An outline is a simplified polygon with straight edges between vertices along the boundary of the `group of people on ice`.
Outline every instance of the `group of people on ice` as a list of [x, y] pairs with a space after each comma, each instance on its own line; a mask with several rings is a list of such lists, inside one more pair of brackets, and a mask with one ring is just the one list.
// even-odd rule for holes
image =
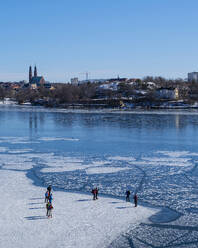
[[[91, 192], [93, 195], [93, 200], [97, 200], [98, 198], [98, 193], [99, 189], [96, 187], [94, 188], [93, 188]], [[129, 202], [130, 202], [130, 194], [131, 194], [129, 190], [127, 190], [125, 194], [126, 196], [126, 201]], [[134, 201], [135, 207], [137, 207], [137, 203], [138, 199], [136, 192], [133, 197]]]
[[[46, 211], [46, 215], [49, 219], [51, 217], [52, 219], [52, 208], [53, 210], [52, 202], [53, 198], [52, 194], [51, 190], [52, 192], [52, 187], [50, 184], [47, 188], [47, 190], [45, 194], [45, 199], [46, 207], [47, 213]], [[91, 192], [93, 195], [93, 200], [97, 200], [98, 198], [98, 194], [99, 190], [96, 186], [95, 188], [93, 188]], [[128, 189], [125, 194], [126, 196], [126, 201], [129, 202], [130, 202], [130, 195], [131, 193]], [[133, 197], [134, 202], [135, 206], [136, 207], [137, 207], [137, 203], [138, 199], [136, 192]]]
[[46, 207], [47, 213], [46, 211], [46, 215], [49, 219], [51, 217], [52, 219], [52, 208], [53, 210], [52, 202], [53, 198], [52, 194], [51, 190], [52, 192], [52, 188], [50, 184], [47, 188], [47, 190], [45, 194], [45, 199]]
[[[131, 194], [129, 190], [127, 190], [125, 194], [126, 196], [126, 201], [129, 202], [130, 202], [130, 194]], [[134, 201], [135, 207], [137, 207], [137, 203], [138, 199], [136, 192], [133, 197]]]

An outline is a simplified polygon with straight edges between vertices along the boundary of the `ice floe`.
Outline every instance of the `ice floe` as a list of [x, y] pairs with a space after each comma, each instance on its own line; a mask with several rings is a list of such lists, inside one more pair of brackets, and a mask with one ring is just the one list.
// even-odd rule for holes
[[180, 157], [191, 156], [198, 156], [198, 153], [194, 153], [193, 151], [193, 153], [188, 151], [157, 151], [156, 153], [162, 154], [170, 157], [176, 158], [176, 159]]
[[90, 168], [86, 169], [86, 173], [89, 174], [103, 174], [110, 173], [114, 173], [125, 170], [130, 169], [126, 167], [125, 168], [121, 167], [96, 167], [94, 168]]
[[136, 159], [134, 157], [130, 157], [116, 156], [111, 156], [113, 157], [108, 157], [109, 160], [113, 160], [124, 161], [133, 161]]
[[79, 141], [79, 139], [75, 138], [71, 138], [57, 137], [43, 137], [38, 139], [41, 141]]

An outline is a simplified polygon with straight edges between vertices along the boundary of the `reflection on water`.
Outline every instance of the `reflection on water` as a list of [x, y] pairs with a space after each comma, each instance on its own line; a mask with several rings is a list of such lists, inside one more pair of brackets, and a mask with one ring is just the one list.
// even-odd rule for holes
[[66, 114], [58, 113], [53, 116], [54, 124], [62, 126], [74, 126], [79, 124], [88, 127], [92, 127], [99, 126], [108, 127], [132, 128], [143, 129], [141, 128], [158, 129], [173, 128], [180, 129], [184, 128], [188, 125], [192, 125], [198, 122], [198, 117], [190, 115], [190, 116], [178, 114], [172, 115], [174, 114], [168, 115], [161, 114], [156, 115], [151, 113], [150, 115], [146, 114], [118, 114], [114, 113], [108, 114], [88, 114], [70, 113]]
[[0, 107], [0, 134], [11, 136], [24, 136], [33, 138], [42, 137], [57, 137], [76, 138], [80, 140], [79, 144], [72, 145], [68, 148], [68, 152], [73, 150], [82, 152], [82, 145], [88, 153], [111, 153], [113, 149], [115, 153], [129, 154], [132, 152], [142, 153], [156, 150], [156, 145], [159, 149], [163, 149], [167, 147], [174, 150], [175, 146], [179, 149], [185, 149], [190, 146], [191, 150], [195, 149], [193, 143], [197, 142], [198, 115], [193, 112], [189, 112], [189, 116], [186, 112], [179, 111], [174, 113], [165, 111], [148, 112], [120, 113], [95, 113], [61, 112], [53, 110], [52, 112], [46, 109], [30, 107], [29, 108], [21, 107]]

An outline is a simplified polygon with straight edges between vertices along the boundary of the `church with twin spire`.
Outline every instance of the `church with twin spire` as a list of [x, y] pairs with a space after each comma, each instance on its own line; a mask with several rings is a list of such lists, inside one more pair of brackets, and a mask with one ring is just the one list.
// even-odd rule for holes
[[35, 65], [34, 70], [34, 74], [32, 77], [32, 68], [33, 67], [29, 66], [29, 83], [31, 86], [31, 88], [36, 88], [40, 86], [45, 84], [45, 80], [44, 80], [43, 76], [38, 76], [37, 73], [37, 68]]

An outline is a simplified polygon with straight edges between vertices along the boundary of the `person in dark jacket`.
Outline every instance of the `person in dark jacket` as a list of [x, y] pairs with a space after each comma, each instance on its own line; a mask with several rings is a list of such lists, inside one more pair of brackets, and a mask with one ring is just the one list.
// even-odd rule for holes
[[93, 200], [94, 200], [98, 199], [98, 188], [96, 187], [97, 188], [93, 188], [91, 192], [93, 195]]
[[126, 201], [129, 202], [130, 202], [130, 191], [128, 189], [125, 194], [126, 196]]
[[52, 186], [50, 184], [47, 188], [48, 192], [49, 190], [49, 196], [51, 194]]
[[96, 194], [95, 189], [96, 188], [92, 189], [91, 193], [93, 194], [93, 200], [97, 199], [96, 198]]
[[95, 191], [95, 196], [97, 200], [98, 198], [98, 192], [99, 190], [96, 186]]
[[138, 199], [136, 192], [134, 196], [134, 201], [135, 207], [137, 207], [137, 203]]

